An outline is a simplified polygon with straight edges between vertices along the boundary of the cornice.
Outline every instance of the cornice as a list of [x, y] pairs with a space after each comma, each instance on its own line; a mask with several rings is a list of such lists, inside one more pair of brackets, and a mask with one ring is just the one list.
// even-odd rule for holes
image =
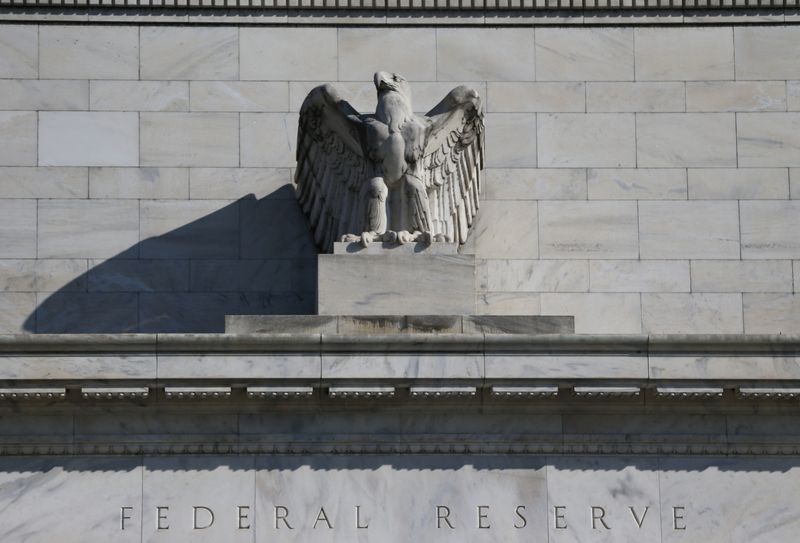
[[535, 456], [562, 455], [658, 456], [663, 455], [709, 456], [800, 456], [800, 442], [782, 443], [765, 442], [753, 443], [672, 440], [659, 442], [630, 440], [615, 442], [611, 440], [598, 441], [595, 436], [574, 436], [560, 440], [541, 439], [512, 441], [485, 439], [446, 439], [439, 435], [435, 441], [406, 440], [393, 442], [382, 442], [374, 440], [326, 441], [262, 441], [250, 443], [238, 443], [207, 441], [153, 441], [144, 443], [111, 441], [84, 443], [28, 443], [0, 444], [0, 456], [134, 455], [222, 455], [272, 454], [291, 455], [341, 454], [354, 455], [395, 454], [412, 455], [493, 454]]
[[800, 21], [800, 4], [795, 0], [463, 0], [127, 0], [0, 0], [0, 22], [171, 25], [212, 24], [216, 25], [391, 26], [544, 26], [719, 25], [742, 24], [792, 24]]
[[24, 334], [0, 335], [0, 355], [24, 354], [149, 353], [275, 353], [298, 352], [340, 353], [377, 352], [388, 353], [423, 352], [509, 352], [539, 354], [657, 354], [661, 355], [682, 354], [789, 355], [800, 354], [800, 336], [792, 335], [589, 335], [567, 334], [445, 334], [403, 333], [382, 335], [331, 334]]
[[102, 8], [123, 9], [135, 7], [153, 10], [185, 10], [189, 11], [210, 10], [220, 11], [235, 10], [269, 11], [274, 10], [313, 10], [333, 12], [339, 10], [353, 11], [400, 12], [404, 11], [455, 12], [477, 13], [490, 12], [586, 11], [607, 10], [626, 12], [641, 10], [693, 10], [726, 11], [746, 9], [794, 8], [799, 6], [797, 0], [3, 0], [0, 6], [29, 7], [49, 7], [98, 9]]
[[800, 336], [722, 335], [713, 336], [458, 334], [405, 333], [384, 335], [292, 334], [206, 334], [0, 335], [0, 402], [35, 403], [80, 402], [114, 400], [201, 402], [318, 399], [385, 402], [458, 401], [474, 398], [496, 401], [555, 398], [559, 401], [617, 401], [649, 394], [664, 401], [715, 401], [727, 397], [741, 402], [791, 400], [800, 397]]

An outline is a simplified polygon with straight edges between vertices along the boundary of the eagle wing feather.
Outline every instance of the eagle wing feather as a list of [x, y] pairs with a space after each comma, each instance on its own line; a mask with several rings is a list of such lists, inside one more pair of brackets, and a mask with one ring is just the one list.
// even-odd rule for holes
[[481, 173], [484, 163], [484, 135], [483, 112], [480, 99], [476, 91], [464, 86], [454, 88], [429, 114], [423, 158], [424, 182], [428, 192], [430, 215], [428, 222], [431, 226], [433, 235], [442, 234], [449, 240], [462, 244], [466, 242], [468, 230], [472, 223], [478, 208], [481, 189]]
[[343, 235], [360, 231], [364, 210], [359, 207], [364, 199], [360, 197], [369, 171], [369, 163], [365, 149], [365, 135], [363, 118], [348, 102], [340, 98], [337, 91], [330, 85], [323, 85], [313, 89], [306, 98], [300, 110], [296, 155], [295, 186], [298, 201], [310, 223], [315, 242], [322, 252], [332, 252], [334, 242], [339, 240]]

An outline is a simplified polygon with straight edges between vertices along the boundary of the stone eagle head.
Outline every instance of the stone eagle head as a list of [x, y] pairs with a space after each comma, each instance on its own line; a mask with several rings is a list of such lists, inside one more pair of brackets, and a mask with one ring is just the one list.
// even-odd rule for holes
[[379, 71], [374, 74], [374, 83], [379, 95], [384, 92], [389, 92], [394, 91], [399, 93], [406, 97], [410, 102], [411, 98], [411, 89], [406, 79], [401, 75], [394, 73]]

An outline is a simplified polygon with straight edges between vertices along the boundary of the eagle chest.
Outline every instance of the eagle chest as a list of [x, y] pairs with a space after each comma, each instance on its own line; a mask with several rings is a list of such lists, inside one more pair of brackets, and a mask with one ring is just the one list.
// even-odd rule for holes
[[425, 128], [411, 120], [406, 121], [399, 130], [393, 131], [385, 124], [377, 120], [374, 120], [368, 124], [367, 134], [368, 150], [369, 157], [373, 164], [378, 167], [387, 184], [391, 185], [397, 182], [409, 168], [413, 169], [413, 164], [420, 158], [421, 152], [419, 143]]

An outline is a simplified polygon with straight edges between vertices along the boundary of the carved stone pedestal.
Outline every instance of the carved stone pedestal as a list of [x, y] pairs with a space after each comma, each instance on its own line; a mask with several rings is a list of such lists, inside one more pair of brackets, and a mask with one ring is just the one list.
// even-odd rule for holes
[[475, 255], [459, 255], [455, 245], [446, 243], [397, 245], [372, 245], [366, 248], [356, 243], [336, 243], [333, 254], [321, 254], [318, 258], [318, 315], [385, 315], [476, 314]]

